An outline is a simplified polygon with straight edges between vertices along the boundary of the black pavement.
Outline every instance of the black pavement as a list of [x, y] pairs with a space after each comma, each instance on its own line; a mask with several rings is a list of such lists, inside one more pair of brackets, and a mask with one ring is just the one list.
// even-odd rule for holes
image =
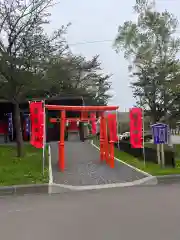
[[116, 240], [180, 240], [180, 213], [179, 209], [180, 195], [180, 190], [179, 186], [173, 185], [171, 186], [139, 187], [129, 188], [118, 188], [94, 191], [74, 192], [49, 196], [45, 195], [17, 197], [6, 197], [0, 198], [0, 232], [2, 240], [55, 240], [59, 239], [64, 240]]
[[137, 171], [115, 160], [115, 168], [111, 169], [105, 162], [102, 163], [100, 162], [99, 151], [88, 142], [80, 142], [78, 138], [74, 135], [71, 135], [69, 141], [65, 143], [65, 170], [63, 173], [59, 171], [57, 161], [58, 163], [58, 146], [56, 142], [51, 144], [52, 163], [52, 167], [53, 177], [54, 183], [62, 184], [66, 184], [75, 186], [96, 185], [100, 184], [119, 183], [130, 182], [146, 177], [144, 174]]

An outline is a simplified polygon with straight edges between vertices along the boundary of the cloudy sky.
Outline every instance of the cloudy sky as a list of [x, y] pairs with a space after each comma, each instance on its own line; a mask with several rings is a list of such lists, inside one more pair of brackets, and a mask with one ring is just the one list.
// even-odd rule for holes
[[[113, 73], [112, 82], [112, 87], [114, 92], [114, 96], [110, 103], [111, 104], [115, 104], [119, 106], [121, 111], [128, 110], [135, 102], [132, 96], [132, 92], [129, 86], [129, 80], [127, 67], [128, 65], [127, 61], [123, 58], [123, 53], [116, 54], [112, 47], [113, 41], [117, 33], [118, 26], [123, 24], [124, 21], [129, 20], [133, 20], [135, 17], [132, 10], [135, 0], [129, 0], [125, 1], [119, 0], [93, 0], [89, 1], [85, 0], [61, 0], [59, 4], [52, 9], [51, 23], [48, 27], [48, 32], [60, 27], [63, 24], [72, 23], [72, 24], [68, 31], [67, 40], [74, 54], [81, 54], [89, 58], [99, 53], [103, 69], [105, 73]], [[157, 5], [157, 9], [161, 11], [166, 9], [176, 15], [180, 22], [180, 0], [156, 0]]]

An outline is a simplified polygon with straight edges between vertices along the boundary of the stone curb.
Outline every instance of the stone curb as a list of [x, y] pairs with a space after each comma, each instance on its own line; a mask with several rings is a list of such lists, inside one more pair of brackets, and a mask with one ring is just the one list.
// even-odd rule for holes
[[156, 176], [158, 183], [159, 184], [169, 184], [180, 183], [180, 175], [179, 174], [177, 175], [169, 175], [165, 176], [167, 175], [160, 176]]
[[53, 194], [71, 192], [78, 191], [97, 190], [112, 188], [130, 187], [137, 186], [153, 186], [157, 184], [157, 180], [155, 176], [151, 179], [146, 179], [148, 180], [142, 183], [132, 184], [131, 183], [127, 184], [127, 186], [117, 186], [121, 184], [113, 184], [109, 186], [102, 186], [98, 185], [92, 186], [74, 186], [63, 184], [58, 184], [54, 183], [50, 184], [38, 184], [26, 185], [22, 185], [6, 186], [0, 187], [0, 196], [18, 196], [22, 195], [39, 194]]
[[[73, 190], [71, 189], [66, 188], [66, 186], [62, 187], [61, 185], [55, 184], [33, 184], [31, 185], [20, 185], [8, 186], [0, 187], [0, 196], [8, 196], [12, 195], [16, 196], [20, 195], [37, 194], [45, 194], [62, 193], [74, 191], [79, 191], [74, 189]], [[169, 175], [165, 176], [156, 176], [156, 182], [155, 179], [151, 181], [144, 184], [137, 185], [133, 185], [136, 187], [145, 186], [154, 186], [160, 184], [169, 184], [180, 183], [180, 175]]]
[[36, 194], [49, 193], [49, 184], [33, 184], [31, 185], [20, 185], [8, 186], [0, 187], [0, 196], [15, 195], [21, 195], [32, 194]]

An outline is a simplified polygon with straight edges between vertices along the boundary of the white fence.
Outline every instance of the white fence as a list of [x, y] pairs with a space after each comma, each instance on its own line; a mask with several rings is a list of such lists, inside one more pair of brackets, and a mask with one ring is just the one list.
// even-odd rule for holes
[[174, 135], [180, 135], [180, 129], [171, 129], [171, 134]]

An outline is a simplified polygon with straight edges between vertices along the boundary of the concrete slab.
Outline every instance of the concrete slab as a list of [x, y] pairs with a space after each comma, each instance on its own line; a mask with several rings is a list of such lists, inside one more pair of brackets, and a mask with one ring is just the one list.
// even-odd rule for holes
[[99, 151], [93, 147], [90, 143], [86, 142], [80, 142], [77, 135], [71, 135], [69, 141], [65, 143], [65, 170], [62, 174], [58, 169], [57, 163], [58, 161], [58, 152], [57, 143], [51, 143], [51, 156], [52, 166], [53, 182], [59, 184], [66, 184], [74, 186], [78, 186], [97, 185], [102, 184], [121, 183], [130, 182], [147, 177], [142, 173], [135, 170], [129, 167], [122, 163], [115, 161], [115, 168], [111, 169], [105, 162], [101, 163], [99, 159]]
[[43, 195], [16, 197], [4, 197], [0, 198], [0, 231], [2, 240], [48, 240], [53, 239], [72, 240], [95, 240], [93, 239], [103, 240], [180, 240], [180, 234], [179, 226], [180, 218], [179, 208], [180, 196], [180, 187], [174, 186], [137, 187], [132, 188], [110, 189], [96, 191], [74, 192], [49, 196]]

